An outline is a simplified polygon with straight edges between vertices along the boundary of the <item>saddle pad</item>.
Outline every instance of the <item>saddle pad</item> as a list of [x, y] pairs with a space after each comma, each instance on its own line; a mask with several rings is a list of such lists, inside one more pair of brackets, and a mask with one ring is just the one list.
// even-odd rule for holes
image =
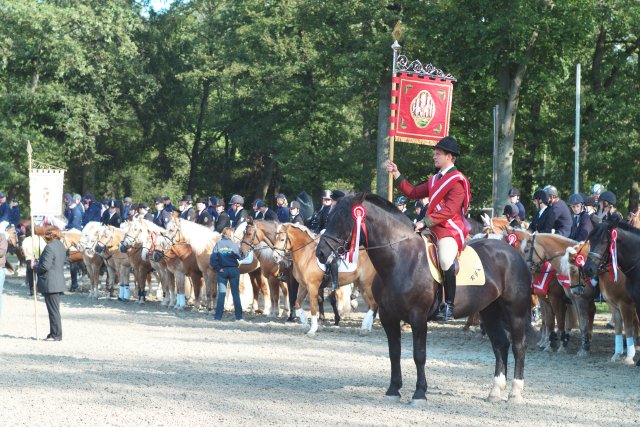
[[[456, 286], [483, 286], [486, 281], [484, 270], [482, 263], [476, 251], [471, 246], [467, 245], [457, 259], [459, 265], [459, 269], [456, 275], [457, 280]], [[435, 279], [442, 284], [442, 279], [440, 270], [436, 260], [432, 257], [430, 249], [433, 245], [428, 239], [423, 236], [425, 242], [425, 246], [428, 256], [430, 272]]]
[[[338, 263], [339, 267], [338, 272], [341, 273], [349, 273], [353, 272], [357, 269], [358, 265], [358, 263], [357, 262], [351, 263], [349, 263], [342, 258], [341, 258]], [[320, 263], [316, 256], [316, 260], [317, 264], [322, 271], [326, 271], [326, 268], [325, 264]]]

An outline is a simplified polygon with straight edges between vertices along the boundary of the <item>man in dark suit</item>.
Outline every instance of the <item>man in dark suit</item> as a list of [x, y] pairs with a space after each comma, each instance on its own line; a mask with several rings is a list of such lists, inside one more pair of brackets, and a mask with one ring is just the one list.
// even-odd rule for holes
[[273, 210], [269, 209], [265, 202], [260, 199], [256, 204], [258, 212], [255, 218], [256, 219], [275, 221], [278, 221], [278, 218], [276, 214]]
[[558, 197], [558, 192], [555, 186], [549, 185], [544, 189], [548, 196], [549, 204], [549, 208], [552, 210], [554, 218], [553, 229], [555, 233], [565, 237], [570, 235], [572, 226], [571, 211], [565, 202]]
[[154, 218], [154, 215], [148, 210], [150, 209], [148, 204], [144, 202], [140, 202], [142, 203], [139, 203], [137, 208], [138, 212], [138, 217], [142, 218], [146, 220], [151, 221], [153, 222]]
[[153, 223], [161, 227], [166, 228], [166, 226], [172, 219], [171, 213], [165, 209], [165, 205], [163, 201], [160, 197], [156, 197], [154, 201], [155, 206], [157, 210], [153, 217]]
[[61, 341], [62, 337], [62, 332], [61, 319], [59, 307], [60, 301], [60, 296], [66, 289], [64, 274], [64, 266], [66, 259], [66, 251], [62, 242], [61, 243], [62, 232], [55, 227], [48, 227], [45, 233], [44, 238], [47, 243], [36, 265], [34, 260], [34, 269], [38, 274], [37, 288], [44, 296], [49, 316], [50, 326], [50, 332], [46, 339], [48, 341]]
[[192, 195], [184, 195], [180, 201], [179, 206], [180, 213], [179, 218], [189, 221], [196, 222], [197, 218], [195, 211], [192, 205]]
[[304, 225], [304, 221], [300, 214], [301, 203], [297, 201], [292, 201], [290, 207], [289, 211], [290, 213], [290, 217], [288, 222], [294, 223], [295, 224]]
[[210, 228], [214, 226], [214, 222], [211, 215], [207, 209], [207, 198], [198, 198], [196, 201], [197, 214], [196, 219], [196, 223], [204, 226]]
[[110, 225], [119, 228], [122, 221], [120, 216], [117, 211], [117, 202], [113, 199], [108, 201], [108, 209], [104, 211], [102, 216], [101, 221], [103, 225]]
[[534, 202], [538, 210], [534, 216], [528, 230], [531, 232], [547, 233], [551, 233], [555, 219], [553, 212], [548, 205], [548, 197], [546, 192], [540, 189], [535, 192], [533, 196]]
[[215, 227], [215, 231], [221, 233], [227, 227], [231, 227], [231, 222], [230, 218], [228, 214], [225, 210], [225, 203], [224, 199], [220, 198], [214, 198], [216, 199], [212, 202], [215, 206], [216, 210]]

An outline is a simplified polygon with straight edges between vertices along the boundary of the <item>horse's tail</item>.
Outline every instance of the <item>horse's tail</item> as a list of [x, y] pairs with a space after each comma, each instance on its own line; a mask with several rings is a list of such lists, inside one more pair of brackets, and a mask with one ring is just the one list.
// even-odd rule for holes
[[525, 328], [526, 344], [533, 343], [537, 343], [540, 339], [539, 332], [535, 330], [531, 322], [531, 310], [527, 310], [528, 314], [525, 317], [525, 322], [526, 324]]

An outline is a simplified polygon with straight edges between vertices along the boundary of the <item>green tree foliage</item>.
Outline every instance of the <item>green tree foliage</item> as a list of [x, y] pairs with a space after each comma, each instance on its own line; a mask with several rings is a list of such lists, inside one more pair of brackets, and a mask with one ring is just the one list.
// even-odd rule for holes
[[[391, 76], [391, 31], [402, 19], [400, 42], [407, 57], [431, 63], [455, 75], [451, 130], [464, 146], [460, 166], [471, 178], [475, 207], [491, 205], [492, 108], [501, 106], [499, 202], [509, 185], [519, 186], [526, 196], [545, 184], [554, 183], [565, 197], [572, 193], [575, 93], [575, 64], [582, 63], [582, 117], [581, 182], [584, 192], [595, 182], [602, 182], [625, 202], [640, 170], [638, 51], [640, 47], [640, 7], [635, 0], [501, 1], [477, 0], [437, 0], [328, 2], [317, 0], [175, 0], [167, 10], [156, 14], [144, 1], [16, 0], [0, 4], [0, 188], [23, 197], [27, 195], [26, 141], [33, 142], [36, 160], [66, 168], [68, 189], [147, 198], [157, 194], [230, 195], [271, 198], [280, 191], [292, 197], [302, 190], [316, 195], [324, 187], [374, 191], [379, 93]], [[429, 148], [396, 143], [396, 158], [401, 169], [413, 182], [424, 179], [432, 170]]]

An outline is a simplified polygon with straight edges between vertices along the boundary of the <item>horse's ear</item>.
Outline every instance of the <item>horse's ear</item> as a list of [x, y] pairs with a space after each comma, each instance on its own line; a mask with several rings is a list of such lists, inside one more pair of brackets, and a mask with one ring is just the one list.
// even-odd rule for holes
[[253, 217], [249, 215], [249, 217], [248, 215], [246, 221], [248, 225], [254, 225], [254, 219]]
[[362, 204], [366, 197], [366, 192], [363, 192], [355, 195], [353, 200], [353, 204]]

